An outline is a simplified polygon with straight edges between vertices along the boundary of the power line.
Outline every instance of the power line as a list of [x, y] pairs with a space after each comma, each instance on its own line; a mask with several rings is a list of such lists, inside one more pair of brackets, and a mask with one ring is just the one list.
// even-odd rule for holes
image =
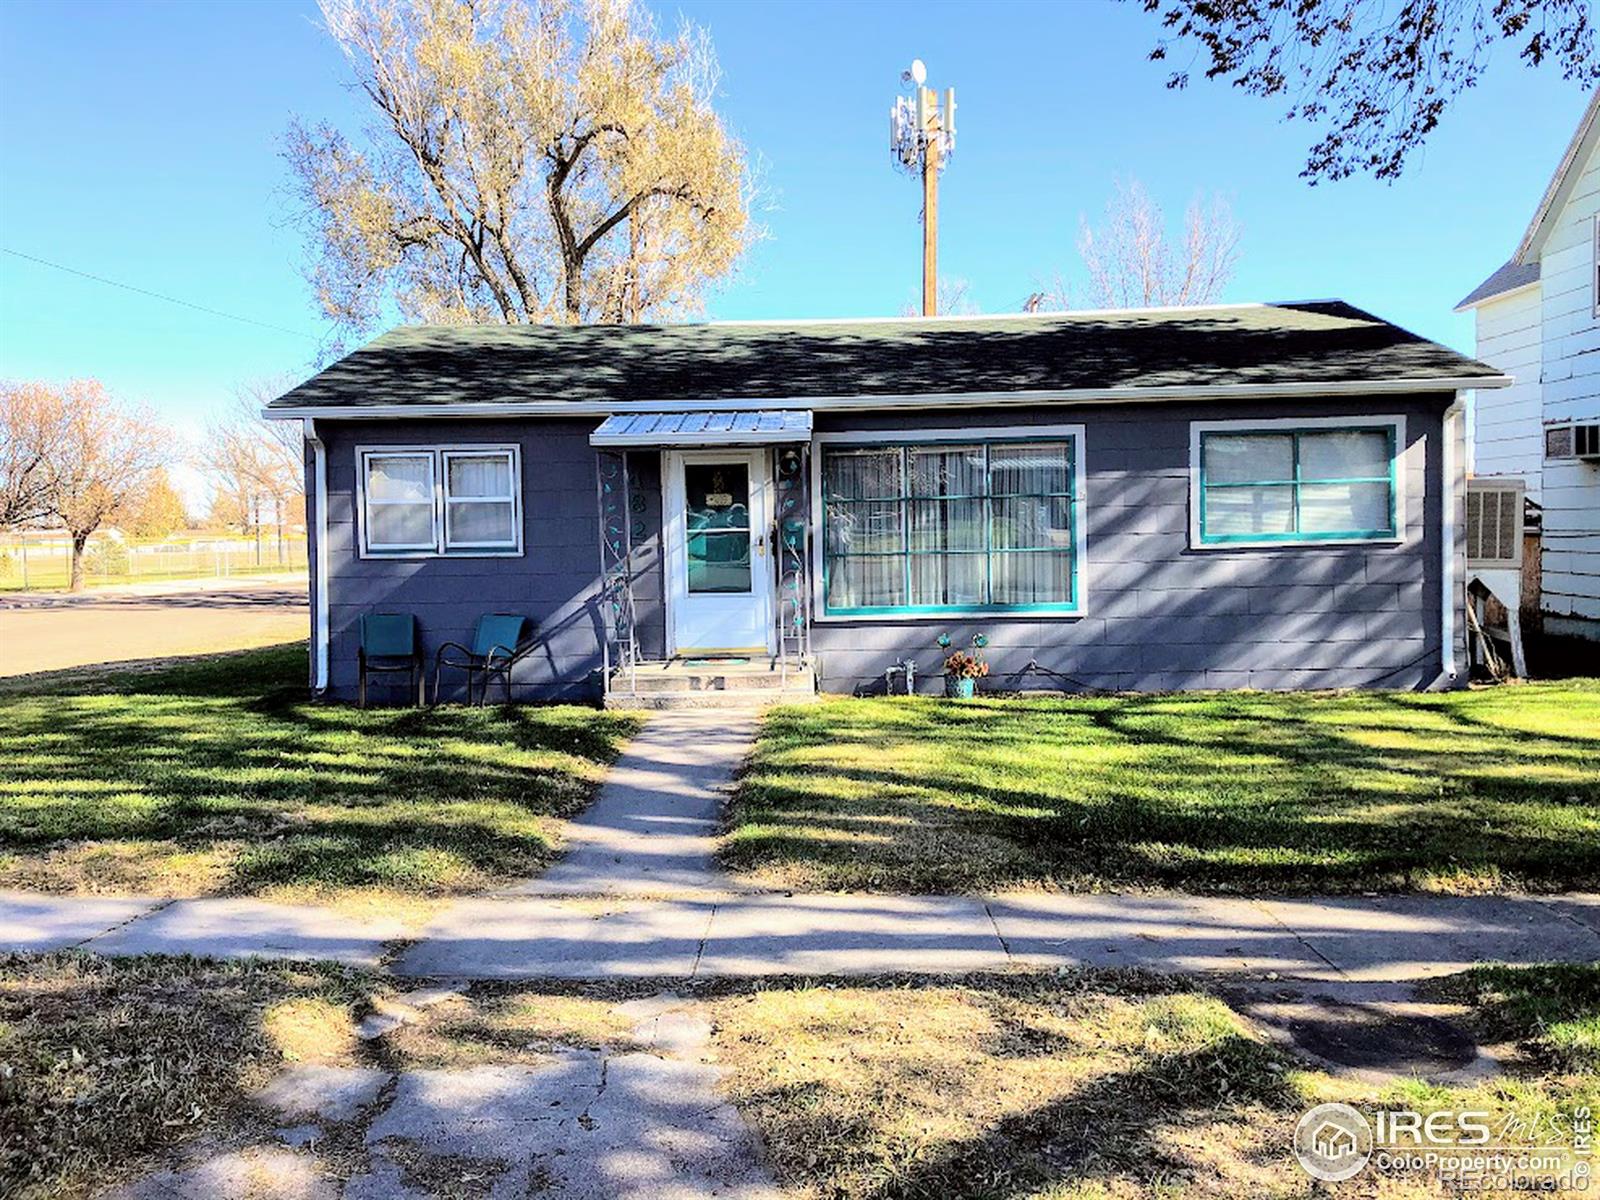
[[89, 280], [222, 318], [320, 342], [322, 338], [302, 330], [297, 330], [242, 316], [100, 276], [32, 255], [1, 246], [0, 252]]

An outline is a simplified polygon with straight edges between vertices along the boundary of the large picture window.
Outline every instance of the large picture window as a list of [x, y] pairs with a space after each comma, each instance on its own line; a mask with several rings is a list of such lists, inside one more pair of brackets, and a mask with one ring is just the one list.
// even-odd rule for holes
[[360, 451], [360, 470], [363, 554], [410, 557], [450, 554], [520, 554], [520, 465], [516, 447], [387, 448]]
[[1075, 494], [1077, 473], [1074, 436], [1043, 440], [922, 442], [893, 445], [824, 446], [822, 456], [824, 612], [829, 615], [1003, 611], [1073, 611], [1078, 607]]
[[1203, 429], [1198, 435], [1198, 531], [1201, 545], [1393, 539], [1397, 533], [1396, 426], [1389, 424], [1378, 426]]

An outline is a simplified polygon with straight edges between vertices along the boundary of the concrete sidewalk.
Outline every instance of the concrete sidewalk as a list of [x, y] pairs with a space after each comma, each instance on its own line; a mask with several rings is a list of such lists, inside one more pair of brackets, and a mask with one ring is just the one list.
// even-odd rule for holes
[[187, 953], [225, 957], [321, 958], [374, 967], [405, 942], [393, 969], [404, 975], [471, 979], [656, 977], [664, 980], [782, 974], [942, 973], [1087, 965], [1347, 983], [1402, 981], [1450, 973], [1480, 962], [1600, 961], [1600, 896], [1528, 897], [1393, 896], [1292, 899], [1100, 894], [1009, 893], [988, 896], [794, 895], [742, 891], [713, 860], [726, 790], [755, 734], [755, 717], [718, 709], [657, 714], [616, 765], [596, 804], [570, 828], [570, 852], [544, 876], [499, 894], [449, 904], [421, 931], [384, 919], [356, 920], [332, 910], [230, 898], [162, 902], [0, 893], [0, 949], [80, 948], [106, 954]]
[[[1088, 965], [1329, 982], [1402, 981], [1447, 974], [1481, 962], [1600, 961], [1600, 896], [1272, 899], [1012, 893], [987, 897], [705, 894], [663, 899], [504, 897], [463, 900], [442, 911], [395, 963], [398, 974], [478, 979], [655, 977], [668, 980], [783, 974], [944, 973]], [[186, 953], [224, 957], [324, 958], [376, 967], [391, 943], [417, 937], [394, 920], [357, 921], [330, 910], [235, 899], [199, 899], [167, 903], [2, 893], [0, 897], [0, 948], [41, 950], [74, 947], [105, 954]]]

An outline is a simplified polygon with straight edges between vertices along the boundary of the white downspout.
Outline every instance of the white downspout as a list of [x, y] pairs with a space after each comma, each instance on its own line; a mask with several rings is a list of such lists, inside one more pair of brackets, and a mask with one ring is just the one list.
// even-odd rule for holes
[[316, 571], [313, 590], [312, 629], [314, 660], [314, 694], [323, 694], [329, 684], [330, 623], [328, 589], [329, 528], [327, 494], [327, 453], [316, 427], [315, 418], [303, 419], [304, 439], [313, 448], [314, 462], [313, 470], [314, 504], [316, 515]]
[[1458, 422], [1465, 406], [1462, 393], [1457, 391], [1455, 400], [1445, 411], [1441, 422], [1442, 440], [1442, 523], [1441, 527], [1442, 587], [1441, 627], [1443, 672], [1451, 684], [1455, 683], [1458, 675], [1455, 649], [1456, 577], [1456, 506], [1458, 495], [1456, 476], [1456, 447]]

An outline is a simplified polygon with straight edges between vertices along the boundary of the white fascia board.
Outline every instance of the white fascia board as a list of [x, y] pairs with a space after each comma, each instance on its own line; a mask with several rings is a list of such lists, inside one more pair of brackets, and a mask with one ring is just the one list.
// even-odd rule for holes
[[1538, 288], [1541, 281], [1536, 279], [1530, 282], [1482, 297], [1469, 303], [1458, 305], [1451, 310], [1457, 313], [1475, 310], [1483, 305], [1501, 301]]
[[812, 397], [713, 398], [666, 401], [646, 399], [624, 403], [573, 401], [491, 401], [468, 403], [376, 404], [345, 406], [306, 406], [263, 410], [269, 419], [302, 419], [309, 417], [348, 420], [455, 417], [489, 419], [511, 416], [605, 416], [628, 411], [681, 412], [723, 411], [734, 405], [744, 410], [796, 409], [854, 411], [1041, 405], [1082, 405], [1106, 403], [1145, 403], [1193, 400], [1213, 401], [1386, 395], [1508, 387], [1513, 381], [1511, 375], [1267, 384], [1237, 384], [988, 392], [826, 396]]

